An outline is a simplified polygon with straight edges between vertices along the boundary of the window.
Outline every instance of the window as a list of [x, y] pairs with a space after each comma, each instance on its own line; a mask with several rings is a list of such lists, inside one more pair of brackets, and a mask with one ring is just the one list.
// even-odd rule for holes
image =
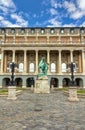
[[61, 33], [63, 34], [64, 33], [64, 29], [61, 29], [60, 32]]
[[43, 29], [41, 29], [41, 34], [44, 34], [45, 32], [45, 30]]
[[21, 29], [21, 33], [24, 34], [25, 32], [25, 30], [23, 29]]
[[66, 64], [64, 63], [62, 63], [62, 72], [66, 72]]
[[84, 33], [84, 29], [83, 27], [80, 29], [80, 33]]
[[55, 63], [51, 63], [51, 72], [56, 72], [56, 67]]
[[54, 34], [56, 32], [54, 31], [56, 30], [52, 29], [50, 30], [51, 34]]
[[24, 67], [23, 63], [19, 63], [19, 72], [23, 72]]
[[0, 61], [2, 59], [2, 55], [0, 53]]
[[78, 66], [76, 63], [73, 63], [74, 67], [74, 72], [77, 72]]
[[14, 34], [15, 33], [15, 29], [11, 29], [11, 33]]
[[3, 29], [1, 31], [3, 35], [5, 33], [5, 29]]
[[29, 72], [34, 72], [34, 63], [30, 63], [29, 68]]
[[74, 29], [73, 27], [70, 31], [70, 33], [72, 33], [73, 35], [74, 31]]
[[35, 29], [31, 29], [31, 34], [34, 34], [35, 33]]

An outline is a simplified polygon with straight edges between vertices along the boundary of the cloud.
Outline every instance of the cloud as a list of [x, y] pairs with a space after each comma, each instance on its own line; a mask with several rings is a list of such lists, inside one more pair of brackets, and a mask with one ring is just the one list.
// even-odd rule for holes
[[59, 27], [63, 24], [56, 19], [58, 18], [53, 18], [49, 20], [48, 21], [48, 25], [46, 26], [51, 27]]
[[5, 6], [5, 7], [16, 8], [15, 5], [12, 0], [0, 0], [0, 5]]
[[58, 13], [56, 9], [52, 8], [50, 10], [51, 15], [56, 15]]
[[75, 11], [76, 11], [76, 7], [74, 3], [72, 2], [64, 1], [63, 7], [66, 9], [67, 9], [68, 12], [71, 13]]
[[59, 8], [57, 7], [61, 8], [62, 7], [62, 3], [60, 1], [52, 0], [51, 1], [51, 6], [55, 8]]
[[13, 13], [15, 14], [11, 14], [11, 18], [15, 20], [18, 25], [23, 26], [27, 26], [28, 25], [28, 21], [24, 20], [22, 16], [17, 14], [18, 13]]
[[79, 26], [84, 27], [85, 27], [85, 22], [84, 22]]
[[85, 0], [77, 0], [77, 4], [79, 8], [83, 11], [85, 11]]
[[85, 17], [85, 1], [83, 0], [75, 0], [77, 1], [73, 3], [73, 2], [64, 1], [63, 7], [66, 9], [68, 14], [70, 18], [74, 19], [74, 20], [82, 18], [84, 15]]
[[[0, 19], [0, 25], [4, 27], [15, 27], [13, 26], [18, 27], [24, 27], [28, 26], [28, 21], [27, 21], [23, 18], [25, 17], [26, 17], [25, 13], [24, 13], [21, 11], [19, 13], [15, 13], [17, 12], [17, 8], [12, 0], [0, 0], [0, 12], [1, 10], [0, 16], [1, 14]], [[24, 15], [24, 17], [23, 17], [23, 13]]]

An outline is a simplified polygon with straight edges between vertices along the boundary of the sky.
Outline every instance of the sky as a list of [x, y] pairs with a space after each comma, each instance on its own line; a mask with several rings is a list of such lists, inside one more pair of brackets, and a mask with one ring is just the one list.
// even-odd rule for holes
[[0, 27], [79, 27], [84, 26], [85, 28], [85, 0], [0, 0]]

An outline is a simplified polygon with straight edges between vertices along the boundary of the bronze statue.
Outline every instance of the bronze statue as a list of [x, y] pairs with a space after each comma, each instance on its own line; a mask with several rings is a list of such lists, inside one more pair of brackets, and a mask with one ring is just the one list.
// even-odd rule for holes
[[38, 66], [40, 70], [40, 74], [39, 72], [38, 76], [46, 76], [47, 75], [48, 67], [48, 63], [46, 63], [45, 58], [46, 57], [42, 57], [42, 58], [39, 63], [39, 66]]

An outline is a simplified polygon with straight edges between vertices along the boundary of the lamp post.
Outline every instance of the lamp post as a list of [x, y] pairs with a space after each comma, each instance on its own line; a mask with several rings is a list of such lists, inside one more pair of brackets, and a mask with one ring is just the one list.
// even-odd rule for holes
[[74, 70], [76, 70], [76, 66], [75, 63], [71, 62], [71, 64], [69, 64], [69, 66], [71, 73], [71, 80], [69, 90], [69, 95], [68, 100], [71, 101], [79, 101], [78, 97], [77, 96], [77, 89], [74, 77]]
[[9, 83], [10, 86], [8, 88], [8, 98], [6, 99], [10, 99], [13, 100], [17, 99], [16, 94], [16, 88], [14, 78], [14, 71], [16, 66], [17, 68], [17, 65], [13, 62], [12, 62], [8, 64], [8, 70], [10, 70], [12, 74], [11, 75], [10, 85]]
[[10, 69], [12, 74], [11, 75], [10, 86], [15, 86], [14, 75], [14, 71], [17, 66], [14, 62], [12, 62], [8, 64], [9, 68], [7, 69]]
[[76, 70], [75, 63], [71, 62], [71, 64], [69, 64], [69, 66], [71, 74], [71, 80], [70, 85], [73, 86], [75, 85], [74, 72], [75, 68]]

